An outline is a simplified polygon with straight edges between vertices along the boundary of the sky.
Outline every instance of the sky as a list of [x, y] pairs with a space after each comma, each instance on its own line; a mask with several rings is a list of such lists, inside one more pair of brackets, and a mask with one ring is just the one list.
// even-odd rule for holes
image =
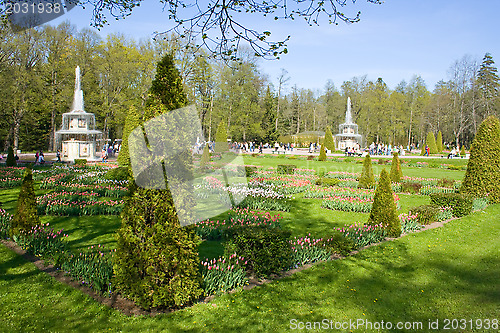
[[[286, 70], [290, 78], [287, 89], [293, 86], [315, 90], [323, 90], [327, 80], [331, 80], [338, 89], [344, 81], [365, 75], [369, 81], [381, 77], [392, 90], [404, 79], [407, 83], [415, 75], [420, 75], [431, 92], [438, 81], [449, 79], [448, 71], [454, 62], [467, 55], [481, 61], [487, 51], [499, 65], [500, 61], [500, 20], [496, 17], [500, 10], [500, 0], [385, 0], [384, 4], [376, 5], [360, 0], [353, 3], [347, 0], [348, 4], [342, 11], [353, 16], [361, 10], [361, 22], [350, 24], [329, 25], [325, 19], [318, 26], [310, 27], [302, 21], [268, 20], [259, 15], [245, 16], [242, 20], [251, 27], [271, 31], [275, 40], [291, 35], [288, 45], [288, 54], [282, 56], [280, 60], [259, 60], [260, 71], [267, 74], [269, 80], [275, 84], [282, 68]], [[153, 38], [155, 32], [164, 31], [173, 27], [159, 0], [145, 0], [128, 18], [117, 21], [110, 19], [110, 24], [97, 32], [104, 38], [110, 33], [122, 33], [137, 40]], [[92, 13], [92, 8], [83, 9], [78, 7], [48, 24], [55, 25], [66, 20], [78, 28], [89, 27]]]

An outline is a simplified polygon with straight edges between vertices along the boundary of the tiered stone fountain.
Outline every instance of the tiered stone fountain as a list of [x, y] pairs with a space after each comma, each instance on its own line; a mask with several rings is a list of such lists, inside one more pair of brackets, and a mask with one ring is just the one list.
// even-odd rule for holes
[[56, 142], [57, 146], [62, 152], [62, 159], [66, 161], [74, 161], [74, 159], [78, 159], [97, 160], [96, 154], [97, 144], [97, 140], [102, 136], [102, 132], [95, 129], [95, 117], [93, 113], [88, 113], [84, 111], [83, 93], [81, 89], [80, 74], [80, 69], [78, 66], [75, 71], [75, 88], [73, 104], [71, 111], [62, 115], [62, 128], [56, 132]]
[[341, 150], [345, 150], [345, 148], [356, 148], [360, 145], [362, 145], [362, 136], [358, 132], [358, 125], [354, 123], [352, 119], [351, 106], [351, 102], [350, 97], [348, 97], [347, 104], [347, 109], [346, 114], [345, 123], [339, 125], [339, 134], [336, 134], [337, 149]]

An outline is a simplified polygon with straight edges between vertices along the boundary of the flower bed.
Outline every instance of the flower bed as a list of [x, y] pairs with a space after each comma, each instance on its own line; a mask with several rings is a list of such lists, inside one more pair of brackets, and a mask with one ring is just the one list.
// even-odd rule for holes
[[372, 226], [355, 223], [349, 226], [345, 226], [342, 228], [335, 229], [346, 237], [354, 242], [356, 248], [358, 248], [374, 243], [380, 242], [385, 239], [386, 234], [383, 225], [378, 225]]
[[246, 277], [246, 271], [245, 266], [247, 263], [243, 257], [233, 254], [228, 257], [220, 257], [216, 259], [201, 261], [201, 270], [203, 282], [203, 287], [206, 296], [229, 291], [241, 286], [248, 284], [248, 280]]

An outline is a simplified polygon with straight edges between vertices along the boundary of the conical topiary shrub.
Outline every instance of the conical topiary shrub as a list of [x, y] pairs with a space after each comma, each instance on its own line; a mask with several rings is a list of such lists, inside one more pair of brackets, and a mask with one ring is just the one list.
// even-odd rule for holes
[[328, 125], [325, 131], [325, 135], [324, 146], [333, 153], [335, 150], [335, 145], [333, 136], [329, 126]]
[[465, 147], [466, 146], [462, 145], [460, 151], [460, 153], [461, 157], [465, 157], [466, 153]]
[[443, 132], [439, 131], [436, 138], [436, 145], [438, 153], [440, 153], [444, 150], [442, 138], [442, 133]]
[[465, 176], [460, 191], [462, 193], [469, 194], [475, 197], [483, 197], [488, 196], [491, 203], [500, 203], [500, 122], [498, 118], [494, 116], [488, 116], [481, 124], [470, 148], [470, 155]]
[[325, 147], [326, 146], [322, 145], [321, 144], [320, 153], [318, 157], [318, 160], [321, 161], [325, 161], [326, 159], [326, 154]]
[[371, 158], [369, 154], [364, 158], [363, 164], [363, 168], [361, 176], [359, 180], [358, 187], [359, 188], [372, 188], [375, 186], [375, 182], [372, 165]]
[[6, 166], [12, 167], [17, 165], [17, 161], [16, 161], [13, 149], [11, 146], [9, 146], [8, 151], [8, 153], [6, 161]]
[[[130, 189], [122, 215], [122, 227], [118, 230], [117, 245], [113, 269], [115, 273], [114, 284], [119, 292], [133, 300], [140, 306], [146, 309], [155, 308], [181, 308], [194, 302], [202, 295], [199, 261], [197, 249], [199, 240], [192, 226], [181, 227], [178, 212], [189, 215], [194, 199], [187, 190], [185, 195], [176, 197], [183, 203], [175, 206], [170, 189], [147, 189], [139, 187], [131, 178]], [[184, 106], [187, 102], [178, 72], [175, 68], [172, 56], [168, 55], [159, 62], [156, 76], [151, 89], [150, 99], [146, 108], [144, 119], [146, 121], [167, 112]], [[175, 160], [154, 161], [170, 168], [174, 165], [181, 184], [192, 177], [191, 168], [190, 152], [186, 150], [186, 156], [177, 155]], [[182, 186], [175, 189], [177, 196], [182, 190]]]
[[387, 172], [384, 168], [380, 174], [380, 178], [375, 193], [374, 200], [367, 224], [372, 225], [383, 225], [389, 237], [398, 237], [401, 233], [401, 227], [397, 212], [397, 208], [394, 201], [393, 192], [391, 188], [391, 183]]
[[206, 166], [210, 161], [210, 154], [208, 144], [205, 144], [201, 158], [200, 163], [200, 167], [202, 168], [206, 167]]
[[436, 146], [436, 141], [433, 133], [432, 132], [428, 132], [426, 141], [426, 145], [428, 145], [430, 152], [430, 154], [437, 154], [438, 152], [438, 150]]
[[215, 147], [215, 152], [227, 152], [228, 150], [228, 146], [227, 139], [228, 135], [225, 123], [222, 119], [218, 126], [216, 134]]
[[34, 187], [34, 182], [32, 176], [32, 172], [30, 168], [26, 168], [24, 173], [23, 182], [19, 193], [15, 215], [11, 223], [11, 236], [18, 235], [21, 233], [29, 231], [32, 227], [37, 225], [40, 223], [37, 211], [36, 197]]
[[126, 166], [130, 165], [130, 161], [128, 139], [129, 136], [132, 131], [141, 124], [141, 116], [135, 107], [131, 106], [127, 112], [123, 133], [122, 142], [119, 154], [117, 159], [120, 166]]
[[398, 158], [398, 153], [394, 153], [393, 156], [390, 173], [390, 179], [392, 182], [399, 183], [403, 175], [402, 173], [402, 169], [400, 163], [399, 156]]

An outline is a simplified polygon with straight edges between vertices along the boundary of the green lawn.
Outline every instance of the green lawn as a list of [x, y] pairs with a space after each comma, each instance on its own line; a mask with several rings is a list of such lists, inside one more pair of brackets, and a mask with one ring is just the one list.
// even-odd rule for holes
[[[366, 319], [372, 322], [402, 321], [421, 322], [426, 332], [429, 320], [443, 322], [445, 318], [486, 319], [498, 318], [500, 311], [500, 290], [498, 280], [500, 273], [500, 205], [493, 205], [485, 210], [447, 224], [442, 228], [430, 230], [372, 247], [346, 259], [320, 264], [292, 276], [252, 290], [222, 296], [208, 304], [199, 304], [187, 309], [154, 317], [128, 317], [97, 303], [81, 293], [55, 281], [9, 250], [0, 245], [0, 332], [48, 331], [77, 332], [138, 332], [204, 332], [284, 332], [290, 330], [290, 320], [295, 319], [302, 322], [327, 320], [340, 321]], [[354, 331], [367, 332], [376, 330], [359, 329]], [[467, 329], [462, 331], [482, 331]]]

